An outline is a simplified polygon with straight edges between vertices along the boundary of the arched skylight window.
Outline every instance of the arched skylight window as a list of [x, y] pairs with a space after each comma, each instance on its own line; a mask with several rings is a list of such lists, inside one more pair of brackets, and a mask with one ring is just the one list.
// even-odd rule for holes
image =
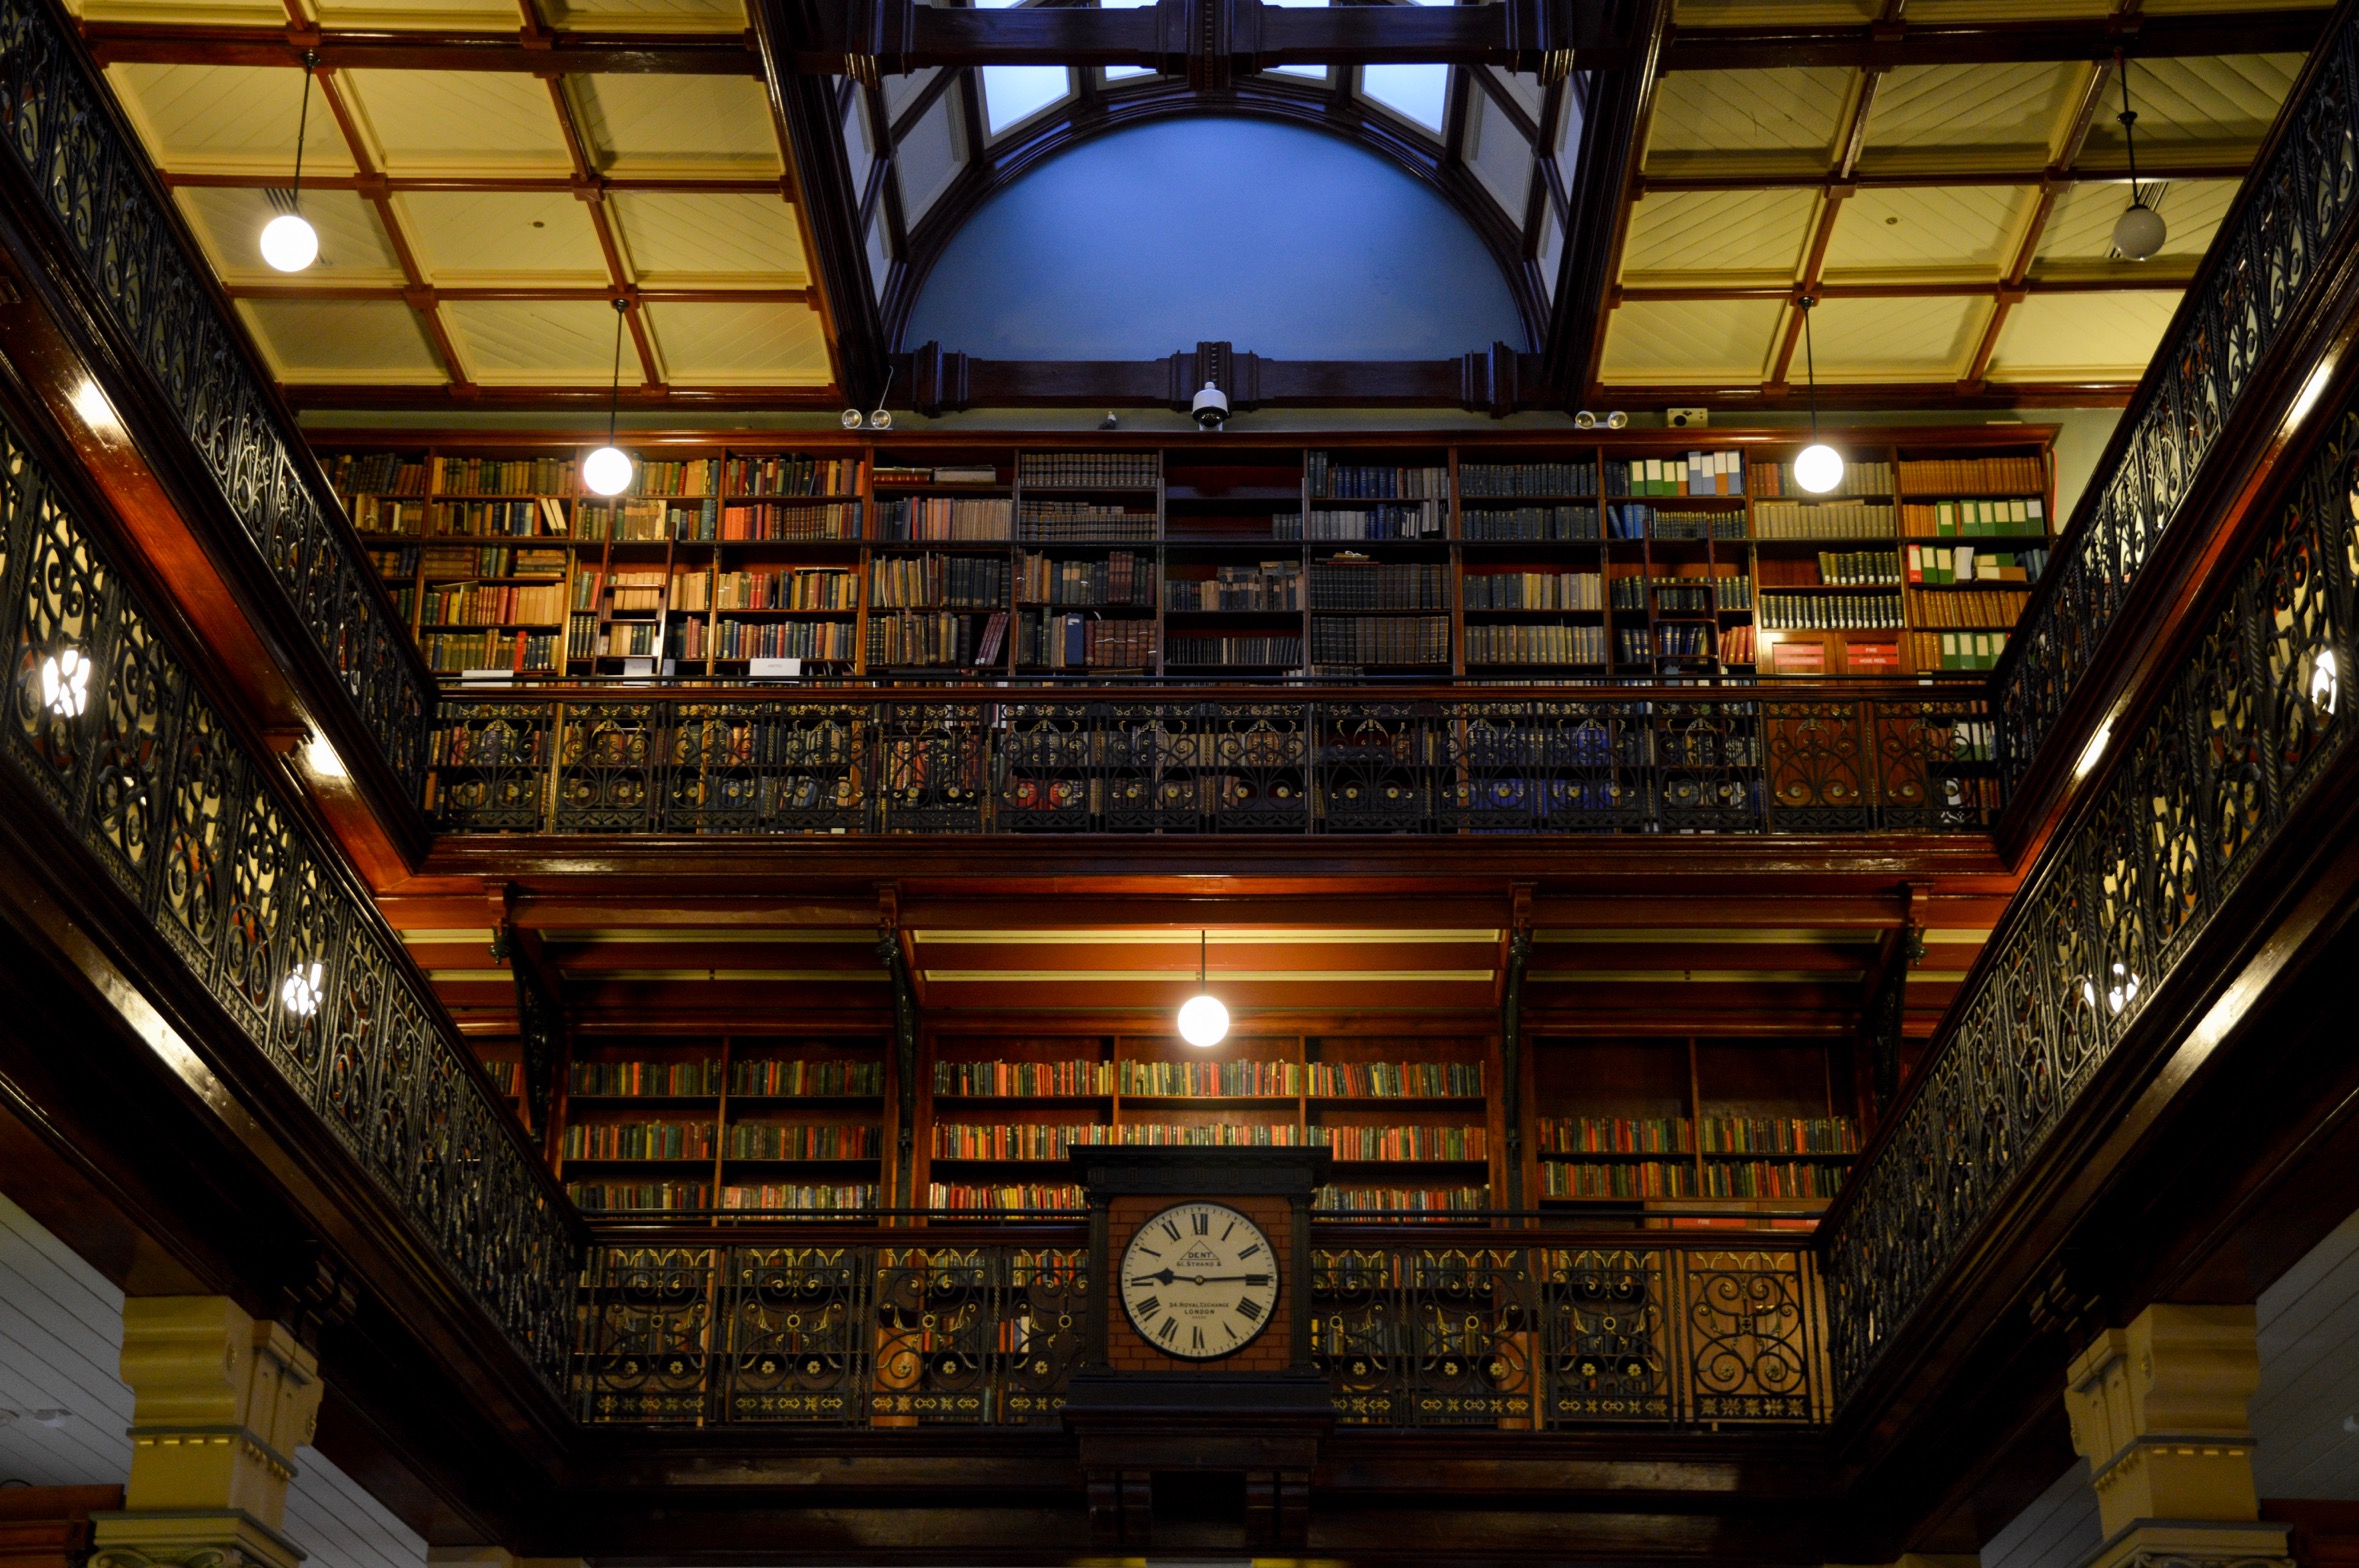
[[[1361, 93], [1366, 98], [1401, 115], [1439, 137], [1444, 129], [1450, 71], [1444, 64], [1412, 63], [1368, 65], [1361, 68]], [[1452, 0], [1412, 0], [1417, 4], [1449, 4]]]
[[[1073, 72], [1066, 66], [987, 66], [980, 71], [982, 96], [988, 135], [994, 137], [1038, 113], [1069, 98], [1074, 92]], [[1016, 6], [1020, 0], [973, 0], [977, 8], [998, 9]]]

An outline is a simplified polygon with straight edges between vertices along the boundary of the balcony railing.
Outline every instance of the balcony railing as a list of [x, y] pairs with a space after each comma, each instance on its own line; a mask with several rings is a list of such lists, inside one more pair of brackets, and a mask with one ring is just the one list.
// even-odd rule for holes
[[111, 326], [180, 428], [287, 600], [291, 616], [311, 635], [398, 779], [414, 790], [421, 778], [422, 746], [435, 701], [433, 685], [308, 450], [288, 426], [254, 370], [138, 150], [119, 127], [57, 7], [48, 0], [0, 0], [0, 142], [82, 271], [84, 284], [113, 317]]
[[1799, 834], [1985, 830], [1998, 807], [1987, 710], [1979, 692], [1894, 694], [1854, 688], [1607, 688], [1379, 697], [1356, 691], [1032, 694], [986, 689], [827, 692], [787, 697], [523, 695], [495, 700], [447, 699], [430, 749], [429, 816], [447, 831], [561, 834], [698, 833], [1343, 833], [1774, 832]]
[[[1807, 1425], [1827, 1419], [1819, 1283], [1807, 1242], [1772, 1237], [1542, 1236], [1408, 1243], [1335, 1237], [1312, 1250], [1311, 1341], [1342, 1426], [1532, 1431], [1605, 1425]], [[577, 1414], [591, 1424], [747, 1427], [1058, 1427], [1066, 1390], [1083, 1357], [1092, 1288], [1080, 1235], [1017, 1242], [989, 1237], [759, 1241], [707, 1238], [594, 1245], [581, 1283], [572, 1387]]]
[[2352, 405], [2324, 435], [2291, 502], [2230, 567], [2201, 638], [2147, 724], [2110, 744], [2111, 776], [2053, 842], [1993, 937], [1896, 1119], [1862, 1160], [1823, 1235], [1830, 1292], [1831, 1348], [1838, 1401], [1856, 1389], [2037, 1155], [2047, 1139], [2239, 887], [2248, 870], [2330, 765], [2347, 765], [2352, 717], [2339, 689], [2359, 650], [2359, 405]]
[[2207, 255], [2202, 272], [2114, 439], [2111, 462], [2094, 476], [2016, 635], [1995, 686], [2006, 778], [2020, 783], [2078, 685], [2097, 664], [2130, 587], [2182, 514], [2218, 437], [2298, 306], [2359, 197], [2359, 12], [2347, 6], [2318, 48], [2299, 96], [2280, 114], [2280, 132]]
[[454, 1275], [552, 1384], [564, 1377], [573, 1239], [568, 1211], [421, 976], [340, 858], [280, 796], [284, 774], [249, 753], [202, 684], [16, 429], [0, 417], [0, 630], [11, 646], [0, 754], [28, 795], [43, 801], [94, 862], [89, 876], [137, 908], [243, 1035], [382, 1188]]

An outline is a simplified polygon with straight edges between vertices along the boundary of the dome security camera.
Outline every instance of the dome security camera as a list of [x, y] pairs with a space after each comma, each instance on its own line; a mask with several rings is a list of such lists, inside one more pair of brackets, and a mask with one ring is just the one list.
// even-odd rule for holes
[[1230, 405], [1226, 394], [1213, 382], [1207, 381], [1192, 401], [1192, 415], [1199, 427], [1206, 430], [1219, 430], [1230, 416]]

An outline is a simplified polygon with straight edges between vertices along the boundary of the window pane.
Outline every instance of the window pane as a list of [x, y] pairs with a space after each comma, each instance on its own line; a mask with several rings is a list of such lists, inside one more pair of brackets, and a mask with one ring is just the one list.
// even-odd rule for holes
[[1439, 135], [1442, 128], [1450, 67], [1437, 64], [1371, 65], [1362, 68], [1362, 95], [1385, 106]]
[[994, 135], [1072, 93], [1070, 69], [1062, 66], [993, 66], [980, 69], [989, 133]]

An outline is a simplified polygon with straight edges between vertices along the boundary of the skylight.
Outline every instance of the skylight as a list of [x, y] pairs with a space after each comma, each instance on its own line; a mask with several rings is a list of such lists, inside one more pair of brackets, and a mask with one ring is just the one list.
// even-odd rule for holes
[[[995, 137], [1004, 130], [1057, 103], [1074, 93], [1072, 73], [1066, 66], [987, 66], [979, 70], [988, 134]], [[1020, 0], [973, 0], [977, 8], [997, 9], [1014, 7]]]
[[1443, 128], [1450, 67], [1441, 63], [1368, 65], [1362, 68], [1361, 95], [1440, 135]]

